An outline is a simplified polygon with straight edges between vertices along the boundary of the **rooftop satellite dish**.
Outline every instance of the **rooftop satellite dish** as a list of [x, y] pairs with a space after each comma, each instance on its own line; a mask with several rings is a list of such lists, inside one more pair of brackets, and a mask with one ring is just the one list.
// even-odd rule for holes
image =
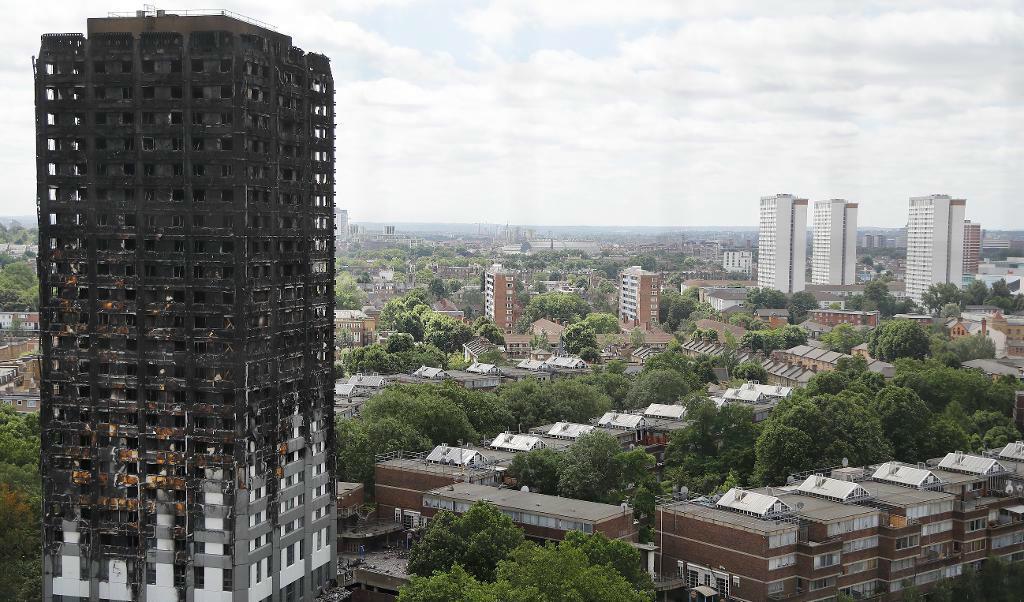
[[795, 483], [796, 480], [794, 476], [793, 475], [789, 475], [787, 478], [787, 484], [791, 485]]
[[522, 492], [529, 493], [530, 491], [529, 487], [525, 485], [520, 488], [521, 493]]
[[849, 466], [849, 461], [847, 457], [843, 457], [842, 460], [842, 465], [844, 468]]
[[1012, 495], [1014, 491], [1014, 487], [1012, 483], [1007, 483], [1006, 488], [1005, 486], [1005, 491], [1008, 495]]
[[684, 486], [683, 486], [679, 488], [679, 493], [683, 496], [687, 496], [689, 492], [689, 491], [688, 487]]
[[1024, 493], [1024, 485], [1017, 485], [1016, 490], [1018, 494]]
[[798, 510], [803, 509], [804, 505], [804, 502], [801, 501], [796, 504], [796, 507]]

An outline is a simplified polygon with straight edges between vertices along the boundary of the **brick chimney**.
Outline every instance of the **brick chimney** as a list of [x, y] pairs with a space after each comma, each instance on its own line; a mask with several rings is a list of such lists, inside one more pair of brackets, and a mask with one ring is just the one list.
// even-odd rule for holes
[[987, 319], [983, 317], [981, 320], [981, 334], [985, 336], [987, 336]]

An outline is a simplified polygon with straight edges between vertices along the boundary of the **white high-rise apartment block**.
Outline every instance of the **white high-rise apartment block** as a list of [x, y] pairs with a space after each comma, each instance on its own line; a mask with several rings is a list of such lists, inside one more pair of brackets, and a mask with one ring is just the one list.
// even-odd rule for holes
[[750, 274], [753, 266], [753, 256], [751, 251], [724, 251], [722, 257], [722, 265], [724, 270], [731, 273], [743, 273]]
[[951, 282], [961, 284], [963, 270], [964, 222], [966, 201], [962, 199], [953, 199], [947, 195], [931, 195], [910, 198], [907, 232], [906, 296], [920, 303], [921, 296], [932, 284]]
[[775, 289], [787, 293], [799, 292], [805, 288], [807, 199], [801, 199], [789, 194], [761, 197], [758, 248], [758, 287]]
[[856, 242], [858, 205], [841, 199], [833, 199], [815, 202], [813, 216], [814, 231], [812, 249], [812, 283], [844, 285], [855, 284], [856, 276]]

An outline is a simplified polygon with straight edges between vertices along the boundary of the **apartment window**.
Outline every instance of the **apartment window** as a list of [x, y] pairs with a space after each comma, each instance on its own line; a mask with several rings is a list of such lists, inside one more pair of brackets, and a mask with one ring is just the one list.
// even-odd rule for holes
[[839, 563], [840, 559], [840, 554], [836, 552], [814, 556], [814, 568], [816, 569], [833, 566]]
[[773, 535], [769, 537], [769, 548], [776, 548], [795, 544], [797, 540], [797, 535], [796, 531], [791, 531], [783, 534]]
[[811, 581], [809, 589], [812, 591], [834, 587], [835, 583], [835, 577], [828, 577]]
[[971, 553], [985, 550], [986, 545], [986, 541], [984, 539], [972, 540], [974, 541], [965, 542], [963, 545], [963, 553]]
[[789, 554], [781, 556], [769, 558], [768, 565], [768, 570], [775, 570], [794, 565], [796, 562], [796, 554]]
[[878, 562], [877, 558], [851, 563], [847, 568], [846, 573], [851, 574], [877, 569]]
[[895, 543], [895, 549], [900, 550], [912, 547], [915, 547], [919, 545], [919, 535], [915, 534], [898, 538]]
[[968, 521], [966, 532], [972, 532], [984, 529], [987, 523], [987, 518], [979, 518]]
[[861, 538], [844, 542], [843, 547], [843, 553], [847, 553], [877, 547], [878, 543], [878, 536], [870, 536], [872, 537]]
[[903, 559], [891, 561], [890, 566], [890, 572], [896, 572], [906, 570], [914, 567], [915, 563], [915, 557], [909, 557]]
[[768, 594], [779, 594], [783, 592], [785, 588], [785, 581], [778, 581], [776, 582], [769, 583], [767, 588]]
[[927, 536], [952, 530], [952, 520], [945, 520], [934, 523], [924, 524], [922, 527], [922, 536]]

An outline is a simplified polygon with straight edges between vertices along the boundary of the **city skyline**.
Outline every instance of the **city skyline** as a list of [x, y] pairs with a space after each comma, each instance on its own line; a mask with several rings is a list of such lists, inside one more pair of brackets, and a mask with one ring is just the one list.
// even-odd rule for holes
[[[339, 146], [338, 203], [366, 222], [457, 221], [470, 209], [477, 220], [499, 223], [714, 226], [755, 226], [757, 218], [748, 203], [763, 195], [789, 191], [813, 201], [837, 197], [859, 203], [861, 223], [894, 228], [905, 224], [906, 198], [942, 192], [972, 200], [972, 220], [1021, 229], [1024, 218], [1013, 213], [1013, 188], [1024, 154], [1021, 112], [1011, 75], [997, 58], [1018, 56], [1024, 17], [1010, 6], [962, 11], [954, 1], [891, 9], [882, 4], [819, 3], [807, 10], [785, 2], [769, 12], [743, 1], [720, 8], [689, 9], [658, 2], [626, 7], [600, 2], [570, 11], [539, 2], [439, 3], [413, 0], [362, 0], [327, 9], [303, 1], [285, 6], [228, 0], [222, 6], [295, 32], [332, 58], [338, 71]], [[12, 100], [1, 123], [10, 142], [0, 153], [0, 168], [10, 175], [31, 170], [30, 69], [21, 58], [36, 54], [37, 31], [74, 31], [85, 17], [136, 8], [88, 2], [57, 4], [46, 15], [12, 14], [12, 35], [2, 43], [11, 60], [0, 65], [0, 84]], [[6, 193], [4, 214], [32, 214], [35, 196], [27, 179], [15, 177]], [[913, 26], [913, 40], [897, 34]]]

